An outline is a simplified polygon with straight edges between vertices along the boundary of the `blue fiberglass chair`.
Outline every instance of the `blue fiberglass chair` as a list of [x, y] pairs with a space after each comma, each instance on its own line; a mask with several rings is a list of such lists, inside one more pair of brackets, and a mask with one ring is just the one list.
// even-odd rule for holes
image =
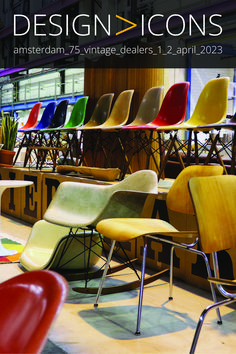
[[50, 124], [47, 128], [38, 130], [35, 137], [34, 142], [29, 148], [29, 151], [25, 159], [24, 166], [25, 168], [28, 162], [33, 149], [37, 161], [36, 165], [37, 169], [40, 161], [41, 162], [40, 166], [42, 167], [45, 161], [47, 154], [49, 150], [49, 147], [53, 146], [54, 133], [55, 129], [61, 127], [65, 124], [67, 109], [69, 101], [68, 99], [61, 101], [57, 106], [53, 117]]

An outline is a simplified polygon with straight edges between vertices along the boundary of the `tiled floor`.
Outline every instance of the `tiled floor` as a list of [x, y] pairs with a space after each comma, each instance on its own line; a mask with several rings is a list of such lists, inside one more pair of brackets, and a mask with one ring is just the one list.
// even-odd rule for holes
[[[64, 352], [68, 353], [101, 354], [105, 352], [111, 354], [124, 353], [122, 354], [139, 353], [152, 354], [157, 353], [170, 354], [184, 354], [189, 352], [196, 325], [200, 314], [204, 307], [211, 303], [210, 293], [195, 288], [175, 280], [174, 293], [174, 300], [168, 302], [168, 279], [164, 278], [146, 287], [145, 286], [140, 337], [134, 335], [137, 315], [138, 290], [124, 293], [101, 296], [99, 308], [94, 309], [93, 304], [96, 296], [76, 293], [71, 288], [79, 282], [69, 282], [70, 291], [66, 302], [61, 313], [53, 326], [49, 337], [50, 341], [47, 346], [48, 353], [60, 354]], [[221, 354], [236, 353], [236, 317], [235, 304], [231, 307], [222, 307], [223, 323], [222, 327], [216, 324], [216, 315], [215, 311], [210, 312], [206, 319], [195, 354]], [[2, 215], [1, 220], [1, 231], [24, 241], [29, 237], [31, 226]], [[0, 282], [19, 274], [23, 271], [18, 264], [1, 264]], [[126, 270], [121, 278], [115, 277], [109, 282], [115, 283], [131, 278], [131, 273]], [[52, 341], [55, 346], [48, 346]]]

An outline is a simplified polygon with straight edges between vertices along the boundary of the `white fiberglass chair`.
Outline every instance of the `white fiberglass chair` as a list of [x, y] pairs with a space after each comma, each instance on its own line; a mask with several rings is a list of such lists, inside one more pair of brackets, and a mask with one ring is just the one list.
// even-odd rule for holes
[[158, 185], [156, 172], [149, 170], [142, 170], [132, 174], [125, 179], [118, 183], [109, 185], [91, 184], [76, 182], [62, 182], [59, 186], [42, 220], [36, 223], [33, 227], [30, 236], [23, 252], [20, 258], [20, 262], [23, 267], [28, 270], [45, 269], [53, 269], [64, 272], [73, 271], [88, 270], [95, 264], [101, 255], [103, 242], [102, 238], [96, 231], [96, 226], [98, 222], [106, 218], [115, 217], [140, 217], [146, 198], [149, 193], [157, 193]]

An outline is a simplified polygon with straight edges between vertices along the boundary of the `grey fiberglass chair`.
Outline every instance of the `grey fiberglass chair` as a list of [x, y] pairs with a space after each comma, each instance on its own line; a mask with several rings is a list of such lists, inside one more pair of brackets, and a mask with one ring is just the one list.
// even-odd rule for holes
[[[62, 182], [59, 186], [42, 220], [36, 223], [33, 227], [28, 241], [20, 258], [21, 265], [28, 270], [32, 270], [48, 268], [53, 269], [70, 270], [89, 269], [95, 264], [101, 254], [102, 237], [96, 232], [96, 226], [99, 221], [106, 218], [117, 217], [140, 217], [146, 198], [149, 193], [157, 193], [158, 184], [156, 172], [149, 170], [142, 170], [132, 174], [122, 181], [115, 184], [107, 185], [90, 184], [77, 182]], [[85, 253], [86, 256], [79, 257]]]

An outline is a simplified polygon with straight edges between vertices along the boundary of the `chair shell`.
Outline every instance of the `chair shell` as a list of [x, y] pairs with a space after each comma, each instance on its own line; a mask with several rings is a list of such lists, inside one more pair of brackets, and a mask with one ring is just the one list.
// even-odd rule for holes
[[97, 128], [102, 129], [111, 129], [119, 128], [124, 125], [128, 121], [130, 109], [131, 102], [134, 91], [135, 90], [127, 90], [120, 93], [115, 102], [110, 115], [106, 121]]
[[55, 102], [50, 102], [45, 108], [42, 115], [41, 119], [37, 125], [33, 128], [30, 128], [27, 130], [31, 131], [35, 131], [47, 128], [50, 124], [53, 118], [56, 106], [56, 102], [54, 101]]
[[[179, 124], [184, 120], [186, 112], [187, 105], [187, 101], [189, 86], [189, 82], [180, 82], [182, 83], [177, 83], [171, 86], [167, 92], [164, 98], [160, 109], [157, 115], [154, 120], [150, 123], [142, 125], [134, 126], [128, 126], [128, 128], [133, 129], [154, 129], [160, 126]], [[122, 127], [125, 129], [127, 127]]]
[[160, 108], [163, 89], [163, 87], [153, 87], [148, 90], [147, 91], [142, 99], [136, 116], [134, 120], [128, 125], [126, 127], [138, 126], [146, 124], [152, 122], [156, 117], [158, 113]]
[[[78, 271], [84, 269], [84, 257], [77, 257], [78, 253], [81, 253], [81, 247], [74, 235], [68, 247], [67, 241], [70, 230], [70, 228], [51, 223], [44, 220], [40, 220], [34, 224], [29, 238], [23, 252], [20, 257], [20, 263], [28, 271], [34, 270], [47, 269], [56, 270], [59, 268], [63, 270], [76, 270]], [[94, 233], [92, 241], [96, 243], [93, 247], [93, 252], [90, 254], [89, 267], [90, 269], [98, 260], [102, 250], [101, 246], [99, 244], [99, 238], [98, 233]], [[67, 251], [65, 255], [62, 255], [63, 249], [67, 246]], [[83, 233], [78, 231], [78, 237], [83, 238]], [[87, 247], [90, 239], [88, 237], [85, 242]], [[87, 263], [88, 253], [85, 253]], [[86, 233], [89, 234], [90, 231]]]
[[89, 97], [87, 96], [86, 96], [78, 99], [74, 106], [70, 116], [69, 121], [65, 124], [61, 130], [66, 130], [75, 129], [83, 124], [85, 117], [86, 108]]
[[110, 94], [105, 94], [100, 97], [95, 107], [91, 117], [87, 123], [83, 126], [79, 129], [82, 130], [93, 128], [99, 126], [104, 123], [107, 119], [110, 113], [111, 106], [114, 95], [114, 93], [108, 93]]
[[[136, 210], [129, 209], [128, 198], [127, 198], [127, 204], [121, 205], [118, 198], [116, 202], [115, 192], [125, 192], [136, 191], [148, 193], [157, 193], [157, 177], [155, 172], [150, 170], [142, 170], [134, 173], [118, 183], [110, 185], [102, 185], [68, 182], [64, 182], [60, 184], [52, 200], [43, 217], [47, 221], [63, 226], [77, 227], [96, 226], [97, 222], [103, 218], [107, 218], [109, 214], [116, 218], [119, 215], [127, 213], [135, 215], [136, 214]], [[71, 207], [73, 204], [73, 211]], [[108, 202], [110, 203], [108, 208]]]
[[66, 298], [68, 290], [68, 286], [63, 277], [56, 273], [51, 271], [34, 271], [32, 272], [24, 273], [14, 277], [0, 284], [0, 297], [2, 305], [1, 314], [0, 331], [1, 335], [0, 346], [0, 352], [3, 353], [15, 354], [20, 353], [37, 354], [41, 353], [46, 342], [51, 325], [61, 310]]
[[62, 100], [57, 106], [53, 117], [51, 123], [46, 129], [40, 131], [48, 131], [53, 130], [64, 125], [66, 118], [66, 114], [69, 101], [67, 98], [66, 100]]
[[[87, 228], [89, 232], [96, 227], [98, 221], [108, 217], [140, 217], [146, 198], [149, 193], [157, 193], [157, 176], [155, 172], [150, 170], [142, 170], [131, 175], [124, 180], [116, 184], [108, 185], [101, 185], [76, 182], [62, 182], [59, 186], [49, 206], [44, 215], [44, 219], [34, 224], [29, 238], [20, 259], [20, 263], [28, 270], [50, 268], [54, 269], [58, 255], [64, 246], [64, 240], [69, 234], [70, 228], [79, 228], [78, 233]], [[71, 269], [81, 267], [76, 259], [74, 263], [69, 263], [64, 268]], [[73, 252], [81, 253], [81, 245], [75, 243]], [[90, 267], [96, 263], [97, 259], [95, 256], [91, 261]], [[98, 237], [95, 231], [95, 237]], [[73, 237], [77, 237], [75, 233]]]
[[41, 102], [37, 102], [33, 107], [30, 113], [27, 121], [25, 125], [19, 129], [18, 130], [19, 132], [23, 132], [26, 129], [32, 128], [36, 126], [40, 109], [42, 104]]
[[167, 126], [162, 127], [163, 130], [197, 129], [198, 126], [202, 126], [201, 129], [202, 131], [207, 125], [214, 124], [218, 124], [224, 121], [226, 117], [227, 111], [228, 90], [229, 80], [228, 76], [223, 78], [210, 79], [204, 87], [199, 97], [193, 113], [189, 119], [179, 125]]

